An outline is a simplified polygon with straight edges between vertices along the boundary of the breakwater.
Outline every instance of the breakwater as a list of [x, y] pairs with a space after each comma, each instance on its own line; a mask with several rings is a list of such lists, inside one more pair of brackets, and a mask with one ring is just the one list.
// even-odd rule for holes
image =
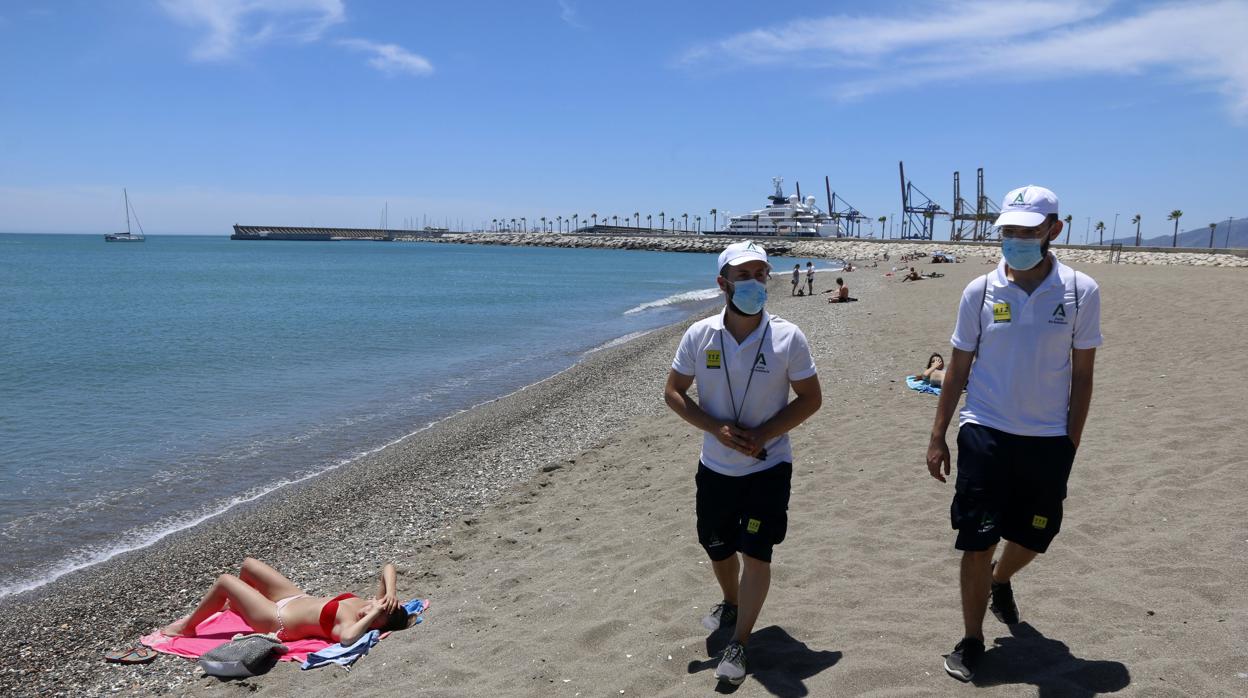
[[[684, 235], [593, 235], [538, 233], [455, 233], [440, 236], [406, 235], [399, 240], [459, 244], [645, 250], [673, 252], [717, 253], [727, 245], [749, 236]], [[856, 260], [884, 260], [885, 253], [894, 261], [905, 255], [929, 256], [936, 250], [962, 257], [977, 257], [993, 260], [1000, 258], [1000, 244], [918, 240], [882, 240], [803, 238], [784, 238], [760, 236], [753, 239], [764, 245], [770, 254], [806, 258]], [[1115, 253], [1110, 248], [1098, 246], [1054, 245], [1064, 262], [1087, 263], [1108, 263], [1226, 267], [1248, 267], [1248, 250], [1213, 250], [1129, 247]]]

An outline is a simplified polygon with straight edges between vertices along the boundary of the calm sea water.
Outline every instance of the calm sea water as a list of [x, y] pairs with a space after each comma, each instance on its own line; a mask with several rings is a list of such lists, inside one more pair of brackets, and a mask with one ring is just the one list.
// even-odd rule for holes
[[0, 595], [10, 594], [157, 539], [280, 486], [336, 467], [457, 411], [517, 389], [569, 367], [588, 351], [628, 335], [665, 325], [715, 301], [713, 255], [367, 242], [238, 242], [219, 237], [150, 237], [144, 244], [106, 244], [100, 236], [0, 235]]

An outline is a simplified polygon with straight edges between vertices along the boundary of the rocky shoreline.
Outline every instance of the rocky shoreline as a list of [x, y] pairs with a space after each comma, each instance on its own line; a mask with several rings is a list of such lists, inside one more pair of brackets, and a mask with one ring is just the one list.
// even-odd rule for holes
[[[434, 237], [404, 236], [397, 240], [452, 244], [466, 244], [643, 250], [678, 252], [718, 253], [727, 244], [744, 238], [709, 235], [662, 236], [658, 235], [606, 235], [531, 233], [458, 233]], [[941, 250], [960, 256], [980, 257], [994, 260], [999, 258], [999, 245], [991, 243], [954, 243], [945, 241], [867, 240], [763, 237], [759, 239], [771, 253], [803, 258], [853, 260], [881, 259], [886, 252], [892, 259], [911, 254], [930, 255], [933, 250]], [[1116, 262], [1126, 264], [1231, 267], [1248, 267], [1248, 257], [1244, 251], [1174, 251], [1164, 248], [1124, 248]], [[1068, 263], [1110, 263], [1111, 250], [1107, 247], [1056, 245], [1062, 260]]]
[[206, 685], [190, 663], [162, 655], [153, 664], [133, 666], [106, 665], [101, 656], [190, 611], [217, 574], [233, 572], [245, 555], [265, 559], [313, 594], [372, 591], [378, 566], [392, 560], [400, 570], [400, 592], [421, 593], [421, 579], [437, 578], [437, 561], [455, 556], [449, 528], [474, 516], [508, 489], [544, 470], [555, 470], [624, 427], [631, 420], [665, 410], [659, 391], [674, 346], [687, 323], [678, 323], [617, 346], [588, 354], [574, 367], [522, 390], [461, 413], [370, 456], [300, 485], [286, 488], [153, 545], [66, 576], [37, 589], [0, 600], [0, 624], [9, 629], [0, 647], [8, 660], [0, 671], [0, 695], [174, 695]]

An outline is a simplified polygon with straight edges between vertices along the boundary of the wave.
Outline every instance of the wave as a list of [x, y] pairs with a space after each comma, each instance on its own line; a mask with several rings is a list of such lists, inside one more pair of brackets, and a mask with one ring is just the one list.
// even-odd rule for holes
[[657, 300], [644, 303], [625, 311], [624, 315], [632, 315], [656, 308], [660, 308], [683, 303], [693, 303], [711, 300], [717, 297], [721, 292], [719, 288], [710, 288], [674, 294]]
[[586, 351], [585, 355], [591, 354], [603, 350], [618, 346], [640, 337], [649, 334], [655, 330], [642, 330], [640, 331], [632, 332], [613, 339]]

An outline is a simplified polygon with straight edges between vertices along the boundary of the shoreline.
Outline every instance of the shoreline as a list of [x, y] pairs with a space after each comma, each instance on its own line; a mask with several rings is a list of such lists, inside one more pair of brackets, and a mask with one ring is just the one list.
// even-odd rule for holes
[[709, 301], [702, 298], [678, 298], [702, 292], [697, 290], [657, 299], [625, 311], [624, 316], [647, 310], [659, 310], [669, 314], [668, 321], [673, 314], [681, 319], [647, 329], [626, 332], [596, 345], [574, 345], [559, 354], [570, 362], [555, 372], [514, 388], [505, 393], [455, 407], [397, 435], [380, 435], [380, 439], [355, 445], [353, 452], [325, 462], [319, 469], [290, 478], [275, 473], [272, 481], [243, 491], [223, 494], [208, 507], [187, 517], [168, 516], [156, 527], [117, 532], [119, 535], [96, 547], [76, 548], [47, 568], [24, 571], [13, 575], [0, 590], [0, 606], [9, 600], [38, 590], [60, 579], [108, 562], [122, 556], [149, 548], [169, 537], [195, 528], [218, 517], [228, 516], [254, 503], [352, 465], [397, 445], [454, 417], [521, 392], [552, 379], [573, 368], [592, 354], [624, 344], [635, 339], [685, 321], [692, 315], [702, 312]]
[[[506, 394], [464, 408], [341, 464], [273, 489], [164, 534], [153, 541], [68, 572], [42, 585], [0, 598], [0, 621], [12, 628], [29, 628], [24, 637], [0, 643], [15, 660], [0, 671], [0, 694], [21, 695], [50, 692], [164, 692], [194, 681], [193, 664], [168, 661], [139, 666], [130, 686], [113, 683], [121, 667], [102, 663], [101, 655], [189, 611], [216, 575], [235, 571], [244, 556], [254, 556], [269, 562], [313, 593], [369, 588], [378, 566], [391, 559], [405, 572], [412, 569], [401, 562], [441, 543], [444, 531], [454, 522], [480, 513], [516, 484], [565, 458], [573, 458], [615, 432], [610, 423], [654, 412], [663, 406], [650, 378], [627, 388], [627, 374], [648, 365], [656, 355], [667, 357], [687, 325], [711, 311], [698, 304], [682, 320], [580, 351], [574, 363], [558, 372]], [[363, 530], [387, 529], [365, 564], [353, 550], [361, 520], [370, 523]], [[63, 618], [90, 618], [90, 626], [109, 629], [77, 638], [64, 638]], [[299, 540], [332, 538], [338, 533], [343, 539], [317, 545], [311, 559], [296, 560], [314, 547]], [[383, 502], [383, 509], [360, 507], [358, 502]], [[435, 484], [437, 494], [426, 493], [425, 482]], [[399, 512], [399, 521], [390, 521], [389, 509]]]

